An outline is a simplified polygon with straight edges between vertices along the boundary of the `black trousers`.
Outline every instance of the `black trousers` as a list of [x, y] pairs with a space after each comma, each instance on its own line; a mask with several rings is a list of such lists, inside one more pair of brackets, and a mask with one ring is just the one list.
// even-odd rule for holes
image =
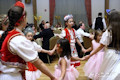
[[42, 52], [38, 53], [39, 57], [44, 63], [48, 63], [48, 61], [47, 54], [49, 57], [51, 63], [53, 59], [53, 56], [51, 56], [46, 53], [40, 53]]
[[[77, 44], [79, 43], [75, 43], [78, 54], [78, 55], [81, 59], [84, 55], [84, 52], [83, 54], [81, 47]], [[85, 55], [89, 55], [90, 53], [91, 52], [87, 52], [86, 54], [85, 52]], [[83, 42], [81, 43], [83, 46], [84, 48], [84, 43]]]

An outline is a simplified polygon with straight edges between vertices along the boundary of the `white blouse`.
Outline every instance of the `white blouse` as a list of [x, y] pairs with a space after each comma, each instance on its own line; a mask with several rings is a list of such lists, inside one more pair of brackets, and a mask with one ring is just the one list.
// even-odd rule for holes
[[108, 31], [108, 28], [102, 35], [100, 42], [102, 44], [106, 46], [108, 46], [112, 40], [112, 37], [110, 33], [112, 33]]
[[[75, 37], [74, 39], [74, 34], [73, 30], [68, 29], [69, 33], [70, 33], [71, 41], [69, 42], [74, 43], [75, 43], [75, 38], [77, 38], [76, 31], [74, 29], [75, 33]], [[62, 38], [64, 38], [66, 35], [65, 29], [64, 31], [63, 29], [59, 37]]]
[[91, 35], [89, 33], [85, 32], [83, 32], [85, 31], [80, 28], [76, 31], [77, 33], [78, 38], [81, 43], [83, 42], [83, 36], [89, 37]]
[[[38, 52], [36, 51], [39, 47], [40, 48], [40, 46], [38, 47], [39, 46], [33, 46], [37, 44], [33, 43], [24, 36], [20, 35], [18, 36], [17, 36], [11, 39], [9, 44], [10, 48], [11, 51], [15, 53], [12, 53], [21, 57], [21, 58], [27, 62], [29, 62], [33, 61], [38, 58]], [[20, 69], [19, 68], [15, 68], [9, 67], [5, 65], [0, 64], [0, 71], [2, 71], [4, 73], [14, 72], [15, 73], [20, 71]], [[22, 33], [23, 34], [19, 29], [15, 29], [18, 31]]]
[[42, 48], [41, 46], [36, 43], [37, 42], [32, 41], [32, 43], [34, 47], [37, 52], [41, 52]]

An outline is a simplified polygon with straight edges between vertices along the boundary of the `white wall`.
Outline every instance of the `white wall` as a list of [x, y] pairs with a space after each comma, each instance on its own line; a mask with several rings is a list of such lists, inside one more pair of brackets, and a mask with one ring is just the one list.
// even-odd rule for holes
[[[103, 15], [102, 15], [104, 18], [104, 10], [105, 4], [105, 0], [91, 0], [91, 10], [92, 14], [91, 12], [92, 16], [91, 14], [92, 20], [93, 23], [93, 20], [97, 17], [99, 12], [102, 12]], [[114, 0], [114, 1], [115, 1], [116, 0]]]
[[109, 9], [116, 9], [116, 10], [120, 11], [120, 0], [109, 0]]
[[[36, 0], [37, 2], [37, 14], [38, 16], [42, 16], [41, 21], [40, 20], [39, 24], [42, 20], [49, 21], [49, 0]], [[45, 10], [46, 8], [46, 12]]]
[[[105, 5], [105, 0], [91, 0], [91, 10], [92, 14], [91, 12], [92, 16], [92, 23], [93, 21], [97, 16], [98, 14], [98, 12], [102, 12], [103, 13], [103, 17], [104, 17], [104, 13]], [[115, 9], [119, 11], [120, 11], [120, 0], [109, 0], [109, 9]]]
[[28, 23], [33, 23], [34, 22], [33, 19], [33, 11], [32, 0], [30, 4], [25, 4], [25, 0], [22, 0], [22, 1], [25, 5], [25, 9], [27, 13], [27, 19]]
[[[49, 21], [49, 0], [36, 0], [37, 2], [37, 16], [42, 16], [41, 20]], [[103, 18], [104, 16], [104, 12], [105, 4], [105, 0], [91, 0], [91, 9], [92, 23], [93, 21], [96, 17], [97, 17], [99, 12], [102, 12], [103, 14]], [[33, 13], [32, 0], [31, 0], [31, 4], [25, 4], [26, 9], [27, 13], [27, 19], [29, 23], [33, 23]], [[109, 8], [111, 9], [115, 9], [120, 11], [120, 5], [119, 7], [120, 3], [120, 0], [109, 0]], [[22, 0], [23, 3], [25, 3], [25, 0]], [[39, 24], [41, 22], [40, 20]], [[46, 12], [45, 10], [46, 8]]]
[[[37, 16], [42, 16], [42, 17], [38, 24], [42, 21], [41, 20], [49, 21], [49, 0], [36, 0], [37, 5], [36, 3], [37, 7]], [[25, 0], [22, 0], [22, 1], [25, 5], [25, 6], [27, 13], [27, 19], [28, 23], [33, 23], [34, 22], [33, 19], [34, 18], [33, 15], [33, 11], [32, 0], [31, 1], [31, 3], [29, 4], [25, 4]], [[45, 10], [46, 8], [46, 12]]]

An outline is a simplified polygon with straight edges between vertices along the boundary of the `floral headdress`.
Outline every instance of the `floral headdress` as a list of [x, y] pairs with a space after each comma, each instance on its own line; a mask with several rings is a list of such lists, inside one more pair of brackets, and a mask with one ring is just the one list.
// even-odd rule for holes
[[64, 17], [64, 21], [66, 21], [71, 18], [73, 18], [72, 14], [69, 14]]

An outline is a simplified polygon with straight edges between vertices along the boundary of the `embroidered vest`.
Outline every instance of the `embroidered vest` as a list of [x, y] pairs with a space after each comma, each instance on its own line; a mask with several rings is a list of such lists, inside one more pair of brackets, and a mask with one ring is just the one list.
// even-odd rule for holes
[[[71, 37], [69, 32], [67, 28], [63, 29], [65, 30], [66, 34], [65, 38], [69, 40], [69, 43], [71, 41]], [[72, 28], [74, 39], [75, 37], [75, 30]]]
[[15, 30], [11, 30], [13, 31], [8, 32], [8, 34], [3, 42], [0, 52], [1, 52], [1, 63], [4, 65], [12, 67], [17, 67], [22, 69], [26, 69], [26, 62], [21, 58], [17, 55], [11, 53], [14, 53], [12, 52], [11, 52], [9, 44], [10, 40], [16, 36], [21, 35], [23, 35], [21, 33]]

